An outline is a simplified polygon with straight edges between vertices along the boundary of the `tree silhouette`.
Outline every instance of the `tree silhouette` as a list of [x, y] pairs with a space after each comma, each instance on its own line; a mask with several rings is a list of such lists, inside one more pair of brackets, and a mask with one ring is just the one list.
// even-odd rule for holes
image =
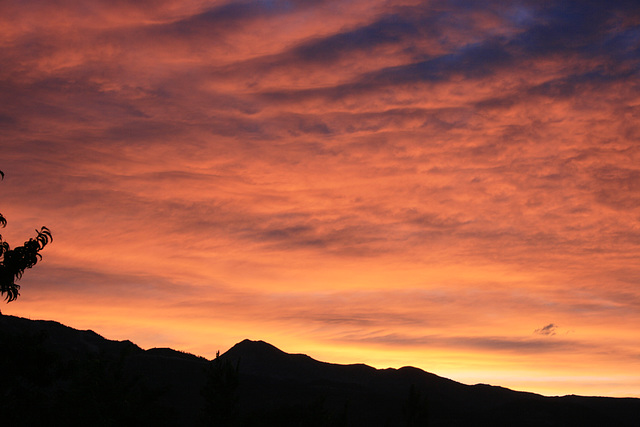
[[408, 427], [428, 426], [428, 401], [426, 396], [423, 397], [421, 392], [416, 388], [415, 384], [411, 384], [408, 397], [403, 406], [403, 410]]
[[239, 359], [234, 366], [229, 360], [221, 360], [219, 350], [214, 358], [209, 364], [206, 375], [206, 382], [201, 391], [201, 395], [205, 398], [204, 417], [205, 425], [218, 426], [233, 426], [238, 424], [238, 395], [237, 391], [239, 384]]
[[[39, 252], [53, 239], [50, 230], [44, 226], [39, 230], [35, 229], [37, 234], [35, 238], [31, 238], [21, 246], [11, 249], [9, 244], [3, 239], [0, 233], [0, 295], [5, 295], [6, 302], [13, 302], [19, 295], [20, 286], [15, 282], [22, 277], [25, 270], [34, 266], [42, 257]], [[3, 229], [8, 223], [1, 213], [0, 216], [0, 225]], [[4, 173], [0, 170], [0, 180], [4, 179]]]

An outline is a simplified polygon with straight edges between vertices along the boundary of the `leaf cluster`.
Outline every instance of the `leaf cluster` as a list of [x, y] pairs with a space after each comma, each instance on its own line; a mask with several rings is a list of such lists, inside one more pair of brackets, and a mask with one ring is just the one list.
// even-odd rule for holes
[[[35, 238], [31, 238], [22, 245], [11, 249], [9, 243], [4, 241], [0, 233], [0, 295], [4, 295], [7, 302], [14, 301], [19, 295], [20, 286], [15, 282], [22, 277], [25, 270], [33, 267], [42, 257], [39, 252], [53, 239], [51, 232], [47, 227], [43, 226], [39, 230], [35, 230], [37, 234]], [[3, 229], [7, 223], [6, 219], [0, 213], [0, 225]], [[4, 173], [0, 170], [0, 179], [4, 179]]]

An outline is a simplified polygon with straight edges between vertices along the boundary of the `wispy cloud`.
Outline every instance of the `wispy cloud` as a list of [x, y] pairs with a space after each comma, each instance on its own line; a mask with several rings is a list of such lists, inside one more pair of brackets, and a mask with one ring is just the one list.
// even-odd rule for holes
[[535, 335], [536, 334], [548, 336], [556, 335], [556, 332], [558, 328], [558, 326], [552, 323], [541, 328], [534, 330]]

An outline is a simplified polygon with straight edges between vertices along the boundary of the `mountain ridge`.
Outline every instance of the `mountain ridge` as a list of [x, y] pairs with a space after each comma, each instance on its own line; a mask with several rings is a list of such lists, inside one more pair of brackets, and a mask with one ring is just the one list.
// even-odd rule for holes
[[[362, 364], [344, 365], [318, 361], [307, 355], [287, 353], [264, 341], [242, 340], [214, 360], [167, 348], [142, 349], [130, 341], [109, 340], [92, 331], [77, 330], [53, 321], [32, 320], [0, 315], [0, 348], [11, 349], [0, 354], [0, 365], [12, 368], [0, 382], [0, 425], [35, 425], [54, 416], [70, 425], [141, 425], [153, 420], [155, 425], [204, 425], [207, 418], [226, 417], [225, 425], [338, 425], [342, 426], [409, 425], [507, 425], [556, 426], [637, 425], [636, 414], [640, 413], [640, 399], [574, 396], [550, 397], [485, 384], [467, 385], [412, 367], [378, 369]], [[34, 407], [39, 408], [43, 419], [39, 419]], [[95, 416], [107, 417], [96, 424]], [[78, 413], [79, 403], [84, 409]]]

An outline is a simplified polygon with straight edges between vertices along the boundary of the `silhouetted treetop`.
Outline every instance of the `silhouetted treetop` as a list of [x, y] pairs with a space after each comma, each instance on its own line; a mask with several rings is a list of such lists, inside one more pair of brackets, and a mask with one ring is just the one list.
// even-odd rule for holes
[[[40, 252], [47, 244], [53, 240], [51, 232], [47, 227], [43, 226], [39, 230], [35, 230], [37, 234], [35, 238], [31, 238], [22, 245], [11, 249], [10, 245], [5, 241], [0, 233], [0, 295], [5, 295], [6, 302], [13, 302], [19, 295], [20, 286], [15, 281], [20, 280], [25, 270], [34, 266], [38, 261], [42, 259]], [[8, 222], [0, 212], [0, 225], [3, 229]], [[0, 170], [0, 180], [4, 180], [4, 173]]]

